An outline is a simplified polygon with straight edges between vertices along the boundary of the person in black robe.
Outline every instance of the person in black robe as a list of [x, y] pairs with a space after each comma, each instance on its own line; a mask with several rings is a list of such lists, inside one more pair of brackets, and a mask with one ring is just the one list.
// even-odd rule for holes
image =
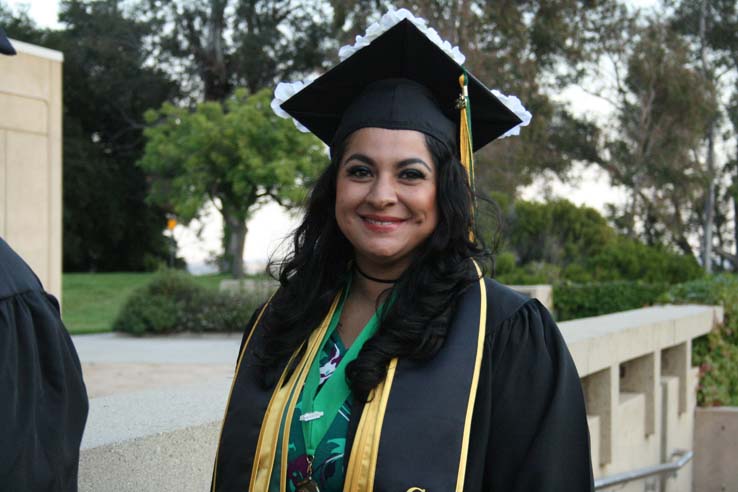
[[69, 335], [62, 322], [58, 303], [53, 296], [45, 292], [39, 280], [27, 264], [0, 237], [0, 423], [0, 490], [18, 492], [52, 491], [61, 492], [76, 491], [80, 445], [88, 410], [88, 400], [78, 357]]
[[[39, 279], [18, 254], [0, 236], [0, 490], [12, 492], [37, 491], [76, 492], [80, 445], [88, 411], [88, 400], [79, 360], [71, 339], [61, 320], [59, 304], [53, 296], [45, 292]], [[16, 55], [15, 50], [0, 27], [0, 55]]]
[[14, 48], [8, 39], [2, 27], [0, 27], [0, 54], [5, 55], [9, 55], [11, 56], [17, 54]]
[[[483, 246], [474, 213], [473, 151], [527, 122], [528, 116], [517, 100], [489, 90], [462, 67], [458, 51], [436, 39], [438, 35], [406, 11], [391, 11], [344, 55], [342, 62], [309, 85], [278, 86], [273, 107], [279, 116], [290, 116], [330, 146], [332, 163], [317, 182], [308, 201], [305, 218], [294, 234], [293, 251], [279, 266], [280, 289], [254, 315], [245, 330], [213, 467], [212, 491], [349, 492], [583, 492], [593, 490], [591, 455], [583, 393], [576, 368], [555, 322], [543, 306], [482, 275], [482, 264], [489, 254]], [[330, 393], [317, 404], [335, 377], [344, 377], [351, 392], [337, 414], [330, 412]], [[341, 346], [339, 339], [363, 344], [341, 373], [343, 358], [327, 359], [329, 345]], [[313, 431], [326, 415], [335, 419], [324, 435]], [[331, 434], [341, 415], [348, 420], [344, 435]], [[325, 460], [325, 446], [339, 451]], [[433, 196], [435, 212], [422, 201]], [[311, 383], [319, 365], [321, 381]], [[404, 213], [414, 218], [411, 225], [405, 225]], [[377, 328], [366, 336], [375, 319]], [[427, 174], [436, 181], [430, 189]]]

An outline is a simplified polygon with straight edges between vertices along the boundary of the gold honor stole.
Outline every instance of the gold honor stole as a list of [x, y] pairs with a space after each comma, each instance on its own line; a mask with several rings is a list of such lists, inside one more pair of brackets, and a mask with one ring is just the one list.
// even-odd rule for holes
[[[391, 360], [385, 380], [374, 389], [367, 403], [353, 407], [356, 414], [361, 410], [348, 461], [343, 492], [398, 491], [463, 491], [471, 424], [484, 347], [487, 304], [485, 280], [481, 278], [462, 295], [442, 349], [430, 361]], [[240, 354], [216, 454], [211, 491], [234, 491], [265, 492], [269, 490], [273, 466], [278, 458], [281, 470], [287, 470], [288, 439], [283, 437], [281, 449], [277, 449], [281, 421], [285, 422], [283, 432], [288, 435], [295, 407], [308, 370], [315, 359], [339, 299], [339, 294], [320, 325], [286, 365], [275, 387], [267, 392], [260, 384], [258, 371], [253, 362], [253, 343], [259, 343], [259, 336], [254, 336], [266, 305], [256, 320]], [[286, 473], [281, 473], [279, 491], [286, 491]]]

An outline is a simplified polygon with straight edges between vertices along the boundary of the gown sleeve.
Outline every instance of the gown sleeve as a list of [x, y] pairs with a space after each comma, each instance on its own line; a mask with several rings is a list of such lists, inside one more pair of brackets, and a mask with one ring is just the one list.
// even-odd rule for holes
[[62, 322], [57, 301], [46, 293], [28, 266], [0, 238], [0, 423], [0, 490], [16, 491], [33, 490], [76, 491], [80, 444], [88, 410], [88, 400], [79, 361], [71, 339]]
[[473, 420], [466, 490], [497, 492], [588, 492], [593, 490], [593, 481], [589, 437], [583, 393], [575, 365], [558, 328], [548, 312], [536, 299], [526, 302], [509, 317], [494, 326], [489, 327]]

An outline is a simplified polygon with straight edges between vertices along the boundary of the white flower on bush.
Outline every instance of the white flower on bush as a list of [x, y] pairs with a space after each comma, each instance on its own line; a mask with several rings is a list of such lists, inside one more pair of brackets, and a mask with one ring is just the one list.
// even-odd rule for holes
[[519, 135], [521, 127], [528, 126], [532, 118], [532, 114], [525, 108], [518, 97], [510, 95], [505, 95], [496, 89], [492, 89], [491, 92], [496, 97], [509, 109], [521, 119], [521, 123], [508, 131], [499, 138], [505, 138], [510, 136]]

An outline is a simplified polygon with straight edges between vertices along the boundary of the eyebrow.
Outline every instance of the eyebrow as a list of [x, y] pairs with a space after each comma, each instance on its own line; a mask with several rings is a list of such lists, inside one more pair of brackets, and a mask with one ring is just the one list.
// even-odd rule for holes
[[[420, 164], [427, 168], [432, 173], [432, 168], [423, 160], [416, 157], [401, 160], [395, 165], [399, 168], [403, 168], [413, 164]], [[353, 160], [357, 160], [365, 163], [372, 166], [376, 166], [375, 161], [369, 157], [363, 154], [359, 153], [355, 153], [350, 156], [344, 161], [344, 165]]]

